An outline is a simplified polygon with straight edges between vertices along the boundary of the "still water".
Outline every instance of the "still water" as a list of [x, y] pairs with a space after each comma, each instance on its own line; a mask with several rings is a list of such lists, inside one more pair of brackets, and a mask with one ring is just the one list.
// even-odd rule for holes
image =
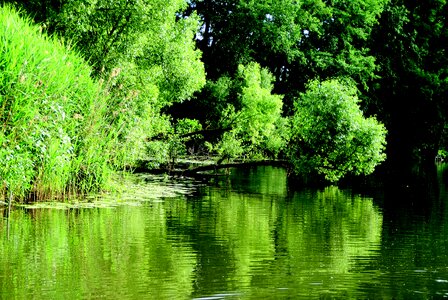
[[127, 192], [111, 199], [68, 206], [14, 208], [10, 218], [0, 218], [0, 299], [314, 299], [420, 299], [448, 297], [448, 196], [445, 186], [446, 180], [440, 166], [439, 175], [432, 181], [415, 187], [407, 185], [371, 188], [362, 192], [334, 187], [318, 189], [290, 189], [283, 169], [267, 167], [247, 170], [234, 170], [229, 178], [206, 183], [183, 180], [172, 181], [149, 177], [136, 177]]

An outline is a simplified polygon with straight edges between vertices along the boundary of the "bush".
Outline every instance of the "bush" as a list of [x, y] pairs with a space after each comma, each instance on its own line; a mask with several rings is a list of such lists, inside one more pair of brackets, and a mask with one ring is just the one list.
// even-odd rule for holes
[[105, 113], [108, 103], [98, 83], [91, 79], [91, 70], [79, 55], [69, 50], [67, 45], [42, 33], [40, 28], [21, 18], [15, 10], [8, 5], [0, 7], [0, 124], [0, 194], [13, 193], [16, 198], [24, 198], [32, 196], [38, 199], [63, 195], [67, 193], [86, 192], [100, 189], [107, 181], [110, 170], [107, 165], [110, 143], [114, 138], [114, 131], [105, 121]]
[[[276, 158], [285, 146], [289, 131], [287, 119], [282, 117], [283, 96], [272, 93], [274, 77], [267, 69], [261, 67], [258, 63], [253, 62], [246, 65], [239, 65], [236, 78], [232, 80], [227, 77], [222, 77], [213, 83], [209, 83], [207, 87], [211, 100], [219, 111], [220, 119], [218, 125], [224, 132], [221, 139], [213, 145], [209, 143], [209, 148], [217, 153], [221, 159], [249, 158], [253, 159]], [[217, 114], [216, 110], [213, 114]]]
[[369, 174], [373, 172], [376, 165], [385, 160], [385, 144], [386, 128], [373, 117], [365, 118], [358, 105], [357, 90], [352, 82], [339, 80], [328, 80], [322, 82], [315, 80], [308, 84], [307, 89], [295, 102], [295, 110], [292, 119], [292, 137], [290, 142], [288, 156], [294, 168], [294, 173], [303, 177], [314, 176], [323, 177], [327, 180], [335, 182], [347, 174]]

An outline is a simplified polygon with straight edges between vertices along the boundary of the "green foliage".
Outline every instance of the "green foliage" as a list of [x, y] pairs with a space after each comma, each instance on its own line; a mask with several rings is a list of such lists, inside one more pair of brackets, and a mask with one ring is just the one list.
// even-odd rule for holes
[[300, 176], [317, 175], [322, 176], [327, 180], [335, 182], [347, 174], [369, 174], [373, 172], [376, 165], [385, 160], [385, 144], [386, 128], [373, 117], [365, 118], [358, 105], [357, 90], [352, 82], [344, 80], [332, 80], [322, 81], [314, 80], [309, 83], [307, 91], [300, 96], [295, 103], [295, 114], [292, 118], [292, 136], [289, 146], [289, 158], [294, 167], [294, 172]]
[[78, 55], [56, 40], [42, 34], [39, 27], [30, 25], [29, 20], [24, 20], [9, 6], [1, 6], [0, 11], [0, 41], [0, 110], [1, 125], [0, 130], [0, 193], [12, 192], [17, 199], [32, 196], [39, 198], [55, 196], [71, 192], [86, 192], [104, 187], [109, 170], [107, 163], [110, 151], [109, 145], [114, 138], [113, 130], [108, 127], [105, 116], [108, 98], [102, 95], [99, 84], [91, 79], [91, 70]]
[[280, 122], [283, 104], [281, 95], [270, 94], [273, 88], [272, 83], [274, 79], [269, 71], [261, 68], [257, 63], [252, 63], [246, 66], [239, 66], [239, 75], [243, 80], [243, 85], [241, 93], [241, 100], [242, 108], [239, 113], [235, 130], [240, 139], [247, 143], [248, 150], [252, 152], [266, 151], [270, 151], [277, 154], [280, 150], [282, 146], [272, 140], [278, 128], [276, 125]]
[[221, 119], [224, 114], [223, 114], [231, 103], [233, 108], [237, 102], [236, 90], [235, 83], [230, 76], [222, 76], [215, 81], [207, 80], [206, 84], [201, 92], [202, 96], [194, 100], [194, 103], [189, 104], [189, 106], [199, 106], [195, 111], [195, 115], [198, 115], [202, 117], [204, 123], [211, 128], [216, 128], [222, 125]]
[[[118, 150], [115, 161], [116, 166], [131, 165], [137, 160], [147, 155], [146, 149], [155, 145], [146, 145], [145, 140], [154, 136], [167, 133], [171, 130], [166, 117], [162, 116], [161, 109], [175, 102], [182, 101], [191, 96], [193, 92], [202, 87], [205, 81], [204, 69], [200, 57], [200, 52], [196, 51], [192, 38], [198, 26], [196, 17], [176, 20], [176, 13], [185, 7], [185, 2], [180, 0], [170, 1], [113, 1], [88, 1], [84, 3], [89, 9], [82, 9], [77, 1], [70, 1], [64, 5], [63, 13], [57, 16], [57, 23], [62, 32], [75, 40], [85, 55], [97, 69], [108, 85], [111, 95], [116, 101], [111, 107], [113, 114], [112, 124], [121, 128], [121, 134], [117, 146]], [[107, 69], [112, 75], [116, 69], [121, 71], [111, 83]]]
[[209, 144], [210, 150], [216, 152], [219, 157], [220, 157], [220, 161], [227, 160], [227, 162], [233, 159], [241, 157], [244, 154], [248, 154], [243, 151], [245, 150], [241, 140], [237, 136], [235, 130], [230, 132], [225, 132], [219, 142], [214, 145]]
[[287, 111], [292, 107], [290, 102], [299, 93], [310, 78], [329, 78], [341, 76], [353, 78], [356, 82], [365, 86], [372, 78], [376, 78], [377, 67], [375, 58], [369, 51], [368, 42], [372, 31], [389, 0], [373, 0], [335, 1], [313, 0], [295, 1], [291, 0], [279, 1], [265, 0], [257, 1], [243, 0], [239, 1], [231, 0], [222, 1], [204, 0], [190, 1], [191, 10], [196, 11], [203, 23], [203, 29], [197, 43], [203, 54], [208, 76], [212, 81], [226, 74], [233, 74], [241, 63], [245, 65], [254, 60], [271, 71], [276, 79], [276, 92], [283, 94]]
[[122, 0], [118, 1], [96, 0], [83, 1], [72, 0], [64, 2], [61, 12], [47, 21], [55, 24], [56, 32], [72, 39], [101, 76], [108, 75], [113, 68], [130, 69], [134, 73], [125, 75], [139, 77], [131, 83], [140, 88], [148, 83], [156, 85], [159, 91], [158, 96], [163, 105], [168, 105], [174, 102], [185, 100], [204, 85], [205, 77], [203, 66], [200, 60], [200, 52], [195, 49], [195, 45], [192, 39], [198, 27], [197, 17], [192, 16], [188, 18], [178, 19], [176, 15], [185, 8], [186, 4], [184, 0], [152, 1]]
[[[343, 1], [305, 0], [301, 1], [197, 0], [129, 0], [45, 1], [41, 0], [11, 1], [21, 6], [41, 24], [41, 30], [59, 35], [70, 41], [93, 68], [92, 74], [101, 81], [101, 86], [109, 97], [108, 104], [95, 109], [106, 114], [107, 124], [102, 130], [113, 133], [114, 150], [108, 159], [115, 168], [132, 165], [135, 161], [148, 155], [157, 157], [156, 161], [168, 161], [187, 152], [178, 122], [185, 118], [199, 120], [203, 127], [214, 132], [206, 137], [211, 148], [223, 157], [275, 157], [282, 155], [286, 141], [291, 138], [299, 142], [297, 124], [292, 138], [289, 120], [281, 117], [280, 111], [291, 117], [298, 108], [292, 103], [305, 89], [310, 79], [349, 78], [362, 90], [362, 109], [371, 114], [377, 114], [389, 129], [389, 153], [399, 157], [412, 156], [433, 158], [438, 148], [446, 146], [443, 137], [448, 114], [447, 89], [447, 70], [445, 14], [447, 6], [446, 1], [363, 0]], [[72, 150], [67, 138], [51, 136], [48, 140], [48, 160], [64, 157]], [[334, 180], [346, 173], [366, 173], [372, 170], [360, 162], [356, 168], [342, 165], [335, 167], [335, 161], [349, 159], [333, 155], [322, 169], [344, 169], [328, 176]], [[35, 162], [20, 148], [12, 158], [8, 152], [2, 155], [10, 157], [11, 165], [20, 157], [25, 169]], [[376, 132], [374, 121], [365, 121], [358, 132]], [[47, 104], [48, 114], [56, 115], [61, 107]], [[379, 153], [385, 150], [367, 134], [360, 141], [372, 140]], [[62, 178], [71, 172], [60, 170], [55, 173], [44, 171], [47, 177], [60, 172]], [[155, 142], [158, 136], [169, 137], [163, 142]], [[306, 148], [297, 152], [310, 153]], [[298, 120], [300, 116], [293, 116], [290, 120]], [[56, 169], [62, 164], [51, 164]], [[295, 158], [303, 156], [290, 153]], [[33, 114], [33, 108], [26, 113]]]
[[[205, 84], [204, 66], [200, 59], [201, 53], [196, 50], [193, 38], [199, 26], [197, 17], [193, 14], [187, 18], [179, 18], [179, 13], [186, 8], [185, 0], [153, 1], [127, 0], [112, 1], [104, 0], [90, 0], [86, 1], [70, 0], [61, 2], [34, 1], [23, 5], [29, 12], [43, 23], [43, 27], [69, 39], [94, 68], [94, 76], [101, 79], [112, 100], [109, 107], [108, 118], [113, 127], [118, 129], [119, 135], [112, 159], [115, 167], [120, 168], [132, 165], [137, 160], [147, 155], [145, 141], [157, 135], [166, 134], [171, 126], [166, 126], [162, 110], [174, 103], [184, 101]], [[42, 11], [46, 12], [43, 17]]]
[[168, 168], [172, 168], [177, 159], [187, 154], [187, 149], [186, 144], [190, 139], [188, 134], [202, 129], [201, 125], [197, 120], [185, 119], [178, 120], [176, 125], [172, 127], [167, 118], [166, 121], [166, 129], [163, 131], [167, 138], [163, 140], [155, 140], [147, 142], [147, 155], [150, 157], [149, 168], [157, 168], [165, 164]]
[[[240, 65], [238, 69], [238, 73], [235, 79], [231, 85], [228, 77], [223, 77], [211, 86], [214, 90], [218, 99], [227, 97], [235, 93], [238, 97], [232, 102], [227, 100], [227, 106], [221, 113], [220, 127], [230, 131], [224, 133], [223, 138], [216, 144], [214, 148], [220, 156], [231, 159], [243, 156], [247, 158], [254, 157], [276, 157], [283, 147], [285, 143], [283, 130], [287, 131], [287, 126], [285, 126], [285, 121], [281, 116], [283, 102], [281, 96], [272, 94], [273, 83], [273, 76], [268, 70], [261, 68], [259, 64], [255, 63], [251, 63], [245, 66]], [[238, 92], [232, 92], [228, 89], [234, 89]]]
[[179, 121], [178, 119], [176, 126], [175, 125], [176, 131], [176, 133], [181, 136], [192, 132], [201, 130], [202, 128], [201, 124], [196, 120], [192, 119], [180, 119]]
[[403, 166], [425, 161], [432, 164], [439, 148], [447, 145], [443, 143], [444, 127], [447, 122], [448, 110], [447, 94], [448, 90], [448, 57], [446, 53], [446, 47], [448, 35], [446, 20], [448, 5], [447, 1], [434, 1], [430, 0], [416, 1], [408, 1], [400, 0], [390, 2], [382, 14], [379, 25], [375, 29], [370, 42], [372, 51], [380, 67], [379, 78], [372, 83], [369, 96], [371, 110], [383, 115], [384, 120], [390, 132], [388, 146], [391, 151], [389, 157], [395, 162], [401, 162]]
[[437, 153], [436, 159], [440, 162], [445, 161], [448, 157], [448, 151], [444, 149], [439, 149]]

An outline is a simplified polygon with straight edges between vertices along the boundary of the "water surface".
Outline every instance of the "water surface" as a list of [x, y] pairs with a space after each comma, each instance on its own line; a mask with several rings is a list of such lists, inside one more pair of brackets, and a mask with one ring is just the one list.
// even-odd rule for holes
[[151, 178], [141, 178], [123, 194], [113, 201], [114, 205], [95, 205], [89, 204], [53, 207], [35, 206], [14, 209], [9, 220], [4, 216], [0, 221], [0, 299], [285, 299], [334, 299], [420, 299], [448, 297], [448, 221], [446, 208], [447, 196], [442, 169], [435, 183], [415, 188], [407, 186], [383, 187], [363, 192], [334, 187], [295, 190], [288, 186], [284, 169], [261, 167], [247, 170], [233, 170], [231, 176], [207, 184], [185, 180], [159, 181], [156, 185], [168, 194], [161, 198], [154, 196], [155, 186]]

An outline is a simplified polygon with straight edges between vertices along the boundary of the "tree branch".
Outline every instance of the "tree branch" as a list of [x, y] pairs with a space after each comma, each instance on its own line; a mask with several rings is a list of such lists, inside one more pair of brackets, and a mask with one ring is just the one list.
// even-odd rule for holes
[[[227, 127], [223, 128], [207, 129], [190, 132], [179, 136], [179, 138], [186, 138], [197, 135], [202, 135], [207, 136], [221, 134], [225, 132], [229, 131], [233, 129], [233, 127]], [[164, 134], [162, 135], [158, 135], [147, 139], [147, 141], [155, 141], [166, 140], [168, 139], [168, 135]]]

